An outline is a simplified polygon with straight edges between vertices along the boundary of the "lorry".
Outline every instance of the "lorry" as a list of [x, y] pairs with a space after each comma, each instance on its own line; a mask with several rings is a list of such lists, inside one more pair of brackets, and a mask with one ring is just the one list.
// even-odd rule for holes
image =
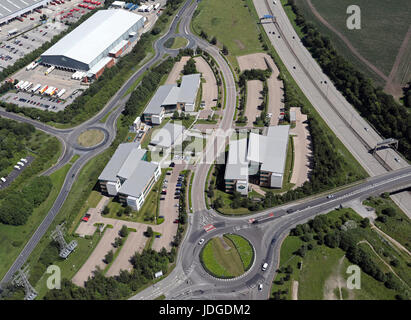
[[44, 87], [40, 89], [39, 93], [42, 94], [48, 89], [48, 85], [45, 85]]
[[61, 89], [57, 94], [57, 97], [61, 98], [66, 91], [65, 89]]
[[52, 72], [55, 68], [55, 66], [52, 66], [50, 67], [46, 70], [45, 75], [47, 75]]
[[35, 85], [31, 90], [33, 93], [37, 91], [41, 88], [41, 84], [39, 82], [37, 85], [36, 83], [36, 87]]

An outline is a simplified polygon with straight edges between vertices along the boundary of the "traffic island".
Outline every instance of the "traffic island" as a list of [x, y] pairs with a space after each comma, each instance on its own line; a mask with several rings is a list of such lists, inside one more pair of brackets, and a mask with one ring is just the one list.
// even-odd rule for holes
[[223, 234], [225, 235], [215, 237], [209, 240], [204, 246], [204, 247], [200, 253], [200, 260], [203, 267], [208, 273], [214, 277], [222, 279], [233, 279], [241, 276], [250, 269], [254, 261], [254, 249], [248, 240], [241, 236], [234, 234]]

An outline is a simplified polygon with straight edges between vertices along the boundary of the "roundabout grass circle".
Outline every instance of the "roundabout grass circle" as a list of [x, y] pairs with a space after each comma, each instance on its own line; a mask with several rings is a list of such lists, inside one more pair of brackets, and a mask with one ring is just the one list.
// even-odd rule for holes
[[90, 129], [83, 132], [78, 136], [77, 141], [78, 144], [83, 147], [92, 147], [102, 142], [104, 138], [104, 132], [98, 129]]
[[236, 234], [223, 234], [225, 235], [212, 238], [205, 244], [200, 253], [200, 260], [203, 267], [208, 273], [217, 278], [226, 279], [235, 278], [240, 276], [250, 269], [254, 260], [254, 251], [252, 246], [246, 238]]

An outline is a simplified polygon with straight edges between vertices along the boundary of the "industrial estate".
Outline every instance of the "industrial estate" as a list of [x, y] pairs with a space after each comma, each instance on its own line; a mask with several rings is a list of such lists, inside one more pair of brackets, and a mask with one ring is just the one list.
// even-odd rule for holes
[[[201, 0], [94, 1], [90, 0], [0, 0], [0, 279], [0, 299], [9, 300], [245, 300], [410, 300], [411, 279], [411, 155], [410, 74], [405, 56], [409, 50], [407, 17], [398, 13], [399, 24], [392, 28], [404, 41], [390, 44], [398, 49], [392, 69], [386, 70], [378, 55], [363, 58], [366, 52], [356, 34], [342, 30], [338, 14], [319, 1]], [[348, 266], [358, 266], [362, 288], [348, 285]], [[56, 286], [50, 286], [48, 266], [57, 267], [64, 280]]]

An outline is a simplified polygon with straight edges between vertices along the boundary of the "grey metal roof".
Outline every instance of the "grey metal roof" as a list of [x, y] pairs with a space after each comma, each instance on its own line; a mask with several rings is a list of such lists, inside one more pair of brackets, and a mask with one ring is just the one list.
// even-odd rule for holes
[[201, 74], [193, 74], [189, 75], [186, 75], [182, 77], [182, 81], [180, 87], [180, 92], [178, 100], [178, 102], [191, 103], [195, 103], [198, 89], [200, 84], [200, 80]]
[[248, 172], [247, 149], [247, 139], [245, 138], [243, 139], [230, 141], [229, 146], [229, 151], [225, 173], [225, 179], [231, 179], [235, 180], [248, 179]]
[[261, 170], [280, 174], [284, 173], [289, 135], [289, 125], [284, 125], [280, 126], [270, 126], [268, 129], [267, 136], [258, 135], [254, 133], [250, 133], [249, 139], [247, 159], [250, 161], [261, 163]]
[[178, 87], [174, 84], [167, 84], [169, 85], [164, 85], [159, 87], [147, 106], [144, 111], [144, 114], [160, 114], [161, 112], [162, 106], [164, 102], [170, 94], [174, 89], [172, 88], [176, 88]]
[[164, 148], [166, 148], [171, 147], [174, 143], [182, 134], [184, 130], [184, 126], [174, 123], [172, 123], [168, 122], [165, 126], [158, 130], [157, 131], [151, 140], [150, 144]]
[[117, 181], [117, 175], [130, 154], [132, 150], [137, 149], [140, 143], [124, 143], [120, 144], [102, 172], [99, 177], [99, 180], [110, 181]]
[[156, 169], [157, 169], [158, 165], [150, 162], [143, 161], [139, 161], [138, 164], [130, 178], [126, 180], [120, 188], [119, 193], [130, 196], [138, 198], [144, 190], [150, 180], [153, 176]]
[[133, 173], [136, 168], [137, 168], [138, 164], [144, 156], [146, 152], [146, 150], [142, 149], [133, 149], [129, 154], [126, 160], [125, 160], [118, 173], [117, 176], [124, 179], [129, 179], [130, 177]]
[[138, 22], [143, 17], [134, 13], [129, 12], [125, 10], [99, 10], [88, 19], [75, 29], [42, 54], [42, 56], [64, 56], [84, 63], [89, 64], [99, 56], [126, 32]]
[[[45, 4], [48, 1], [44, 0], [0, 0], [0, 21], [7, 20], [7, 17], [12, 15], [20, 11], [21, 13], [22, 14], [33, 8], [32, 5], [35, 8]], [[29, 9], [26, 11], [27, 7]]]

